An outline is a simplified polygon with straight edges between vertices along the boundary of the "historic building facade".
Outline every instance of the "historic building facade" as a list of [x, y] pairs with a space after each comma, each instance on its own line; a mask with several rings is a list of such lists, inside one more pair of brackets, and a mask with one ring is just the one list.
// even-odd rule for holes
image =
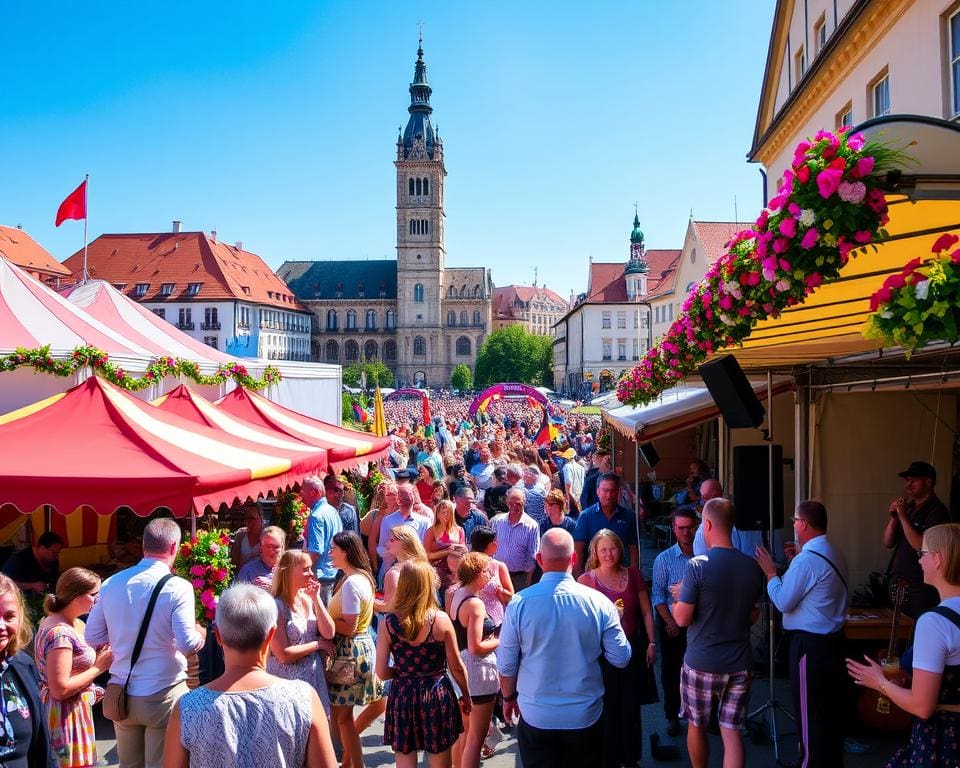
[[570, 308], [569, 302], [547, 287], [534, 284], [533, 286], [515, 285], [494, 287], [492, 305], [493, 331], [512, 325], [521, 325], [530, 333], [552, 337], [554, 324], [563, 317]]
[[409, 119], [396, 145], [396, 261], [287, 261], [278, 270], [278, 274], [315, 314], [313, 353], [317, 361], [345, 364], [370, 359], [380, 359], [394, 371], [398, 384], [439, 387], [449, 386], [451, 369], [461, 362], [474, 369], [477, 349], [491, 329], [491, 301], [493, 286], [488, 268], [446, 266], [444, 192], [446, 172], [442, 140], [431, 123], [430, 87], [420, 44], [410, 94]]

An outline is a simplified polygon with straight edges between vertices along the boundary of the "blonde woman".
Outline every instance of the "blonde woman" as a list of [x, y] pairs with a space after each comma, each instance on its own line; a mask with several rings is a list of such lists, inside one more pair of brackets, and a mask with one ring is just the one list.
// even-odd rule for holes
[[60, 768], [76, 768], [95, 765], [97, 760], [93, 707], [104, 691], [93, 684], [98, 676], [109, 669], [113, 656], [109, 645], [96, 651], [84, 640], [84, 624], [79, 617], [88, 614], [99, 597], [100, 577], [87, 569], [75, 567], [67, 570], [58, 579], [55, 593], [47, 595], [43, 602], [46, 616], [39, 625], [35, 642], [35, 659], [40, 678], [40, 693], [50, 731], [51, 745], [57, 757]]
[[[386, 616], [378, 636], [376, 672], [380, 678], [393, 680], [387, 707], [383, 742], [394, 749], [397, 768], [416, 768], [419, 750], [428, 752], [428, 765], [433, 768], [450, 766], [450, 751], [463, 729], [460, 706], [469, 714], [471, 706], [465, 668], [459, 655], [456, 638], [450, 618], [439, 610], [435, 597], [435, 573], [425, 559], [411, 559], [401, 565], [392, 612]], [[463, 693], [458, 700], [447, 674], [448, 670]], [[392, 654], [394, 666], [388, 665]]]
[[280, 678], [302, 680], [311, 684], [317, 692], [329, 716], [330, 702], [321, 652], [332, 653], [335, 628], [333, 620], [319, 597], [320, 584], [313, 573], [312, 559], [308, 553], [298, 549], [285, 552], [280, 558], [273, 581], [272, 590], [278, 609], [277, 631], [270, 642], [270, 656], [267, 661], [267, 672]]
[[393, 481], [384, 481], [378, 487], [374, 495], [371, 511], [361, 520], [360, 528], [361, 534], [367, 538], [367, 551], [375, 577], [378, 572], [380, 564], [377, 552], [380, 530], [383, 517], [397, 510], [399, 506], [397, 484]]
[[380, 614], [389, 611], [396, 592], [400, 569], [403, 563], [412, 559], [420, 560], [429, 563], [426, 552], [415, 529], [406, 525], [401, 525], [390, 528], [390, 535], [385, 545], [386, 553], [396, 560], [383, 576], [383, 596], [375, 601], [375, 611]]
[[440, 500], [434, 508], [435, 518], [435, 524], [425, 534], [423, 543], [428, 559], [436, 570], [440, 585], [440, 594], [443, 595], [448, 587], [454, 580], [454, 576], [447, 566], [447, 556], [451, 547], [456, 545], [465, 546], [465, 536], [464, 531], [455, 521], [455, 506], [450, 500]]

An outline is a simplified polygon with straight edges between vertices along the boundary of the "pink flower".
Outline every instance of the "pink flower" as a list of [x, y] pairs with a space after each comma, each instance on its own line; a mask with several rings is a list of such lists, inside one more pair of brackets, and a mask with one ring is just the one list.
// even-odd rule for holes
[[794, 166], [798, 166], [802, 164], [806, 156], [806, 153], [813, 147], [809, 141], [804, 140], [799, 143], [796, 148], [794, 154]]
[[760, 272], [752, 271], [747, 274], [747, 285], [752, 286], [757, 285], [760, 281], [761, 277]]
[[819, 237], [818, 231], [814, 228], [809, 228], [803, 236], [800, 244], [802, 249], [808, 250], [815, 245]]
[[875, 158], [871, 156], [867, 156], [859, 159], [856, 163], [851, 175], [855, 178], [862, 178], [868, 176], [872, 173], [875, 163]]
[[751, 308], [744, 306], [740, 306], [737, 311], [739, 315], [744, 317], [749, 316], [751, 312]]
[[860, 230], [855, 232], [853, 237], [855, 241], [859, 243], [866, 244], [872, 242], [873, 238], [872, 233], [866, 230]]
[[816, 180], [819, 192], [822, 198], [827, 199], [831, 197], [837, 190], [842, 180], [843, 175], [842, 171], [830, 168], [828, 168], [819, 173]]
[[847, 139], [847, 145], [851, 150], [859, 152], [865, 144], [864, 136], [860, 133], [851, 134]]
[[815, 288], [819, 286], [822, 282], [822, 276], [817, 272], [812, 272], [805, 278], [805, 283], [808, 288]]
[[858, 203], [862, 202], [866, 194], [866, 186], [861, 182], [843, 182], [839, 184], [838, 191], [839, 196], [844, 202]]
[[189, 569], [189, 573], [194, 576], [203, 576], [205, 571], [204, 567], [201, 565], [194, 565]]
[[887, 303], [892, 297], [892, 289], [885, 287], [883, 287], [874, 293], [870, 300], [870, 306], [871, 312], [876, 312], [880, 305]]
[[[788, 198], [788, 194], [779, 194], [769, 201], [768, 206], [769, 211], [777, 211], [781, 208]], [[759, 227], [759, 221], [758, 224]]]
[[721, 309], [725, 310], [729, 310], [733, 308], [733, 300], [731, 296], [727, 294], [725, 294], [720, 297], [718, 303]]
[[195, 589], [199, 589], [203, 588], [204, 584], [204, 579], [194, 579], [190, 581]]
[[960, 264], [960, 249], [957, 249], [950, 255], [951, 261], [954, 265]]
[[947, 250], [957, 243], [960, 239], [956, 234], [946, 233], [939, 237], [932, 247], [931, 252], [936, 254]]
[[796, 235], [797, 223], [796, 219], [787, 217], [781, 220], [779, 224], [779, 230], [781, 234], [787, 237], [793, 237]]
[[800, 165], [796, 173], [796, 179], [800, 184], [805, 184], [809, 181], [810, 177], [810, 170], [809, 166], [805, 164]]
[[777, 238], [773, 243], [773, 249], [775, 253], [780, 254], [787, 252], [789, 249], [789, 241], [784, 238]]

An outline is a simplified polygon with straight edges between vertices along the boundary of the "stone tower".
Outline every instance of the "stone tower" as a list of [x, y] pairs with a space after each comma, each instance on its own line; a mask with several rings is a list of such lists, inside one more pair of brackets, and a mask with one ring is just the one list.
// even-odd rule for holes
[[397, 142], [396, 170], [397, 174], [397, 272], [398, 356], [397, 373], [399, 381], [407, 385], [439, 385], [445, 377], [446, 369], [441, 341], [442, 329], [441, 304], [445, 265], [444, 229], [444, 179], [443, 144], [431, 122], [430, 87], [427, 81], [421, 38], [418, 48], [413, 82], [409, 86], [410, 100], [408, 124]]

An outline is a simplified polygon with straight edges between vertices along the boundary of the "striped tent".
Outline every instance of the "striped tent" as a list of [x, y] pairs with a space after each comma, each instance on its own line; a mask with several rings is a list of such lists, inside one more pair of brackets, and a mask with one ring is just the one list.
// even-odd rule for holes
[[390, 443], [388, 438], [377, 437], [368, 433], [343, 428], [303, 415], [279, 405], [262, 396], [238, 386], [216, 402], [218, 407], [240, 418], [257, 425], [271, 429], [312, 445], [327, 449], [330, 469], [335, 470], [355, 466], [361, 462], [376, 460], [387, 455]]

